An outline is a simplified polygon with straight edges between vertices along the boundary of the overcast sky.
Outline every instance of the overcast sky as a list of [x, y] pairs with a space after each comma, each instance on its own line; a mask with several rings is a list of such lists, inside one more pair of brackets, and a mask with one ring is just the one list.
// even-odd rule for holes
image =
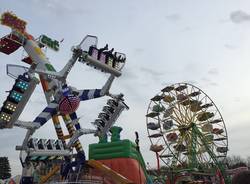
[[[150, 144], [147, 135], [145, 118], [146, 110], [151, 98], [167, 85], [179, 82], [189, 82], [202, 89], [211, 97], [218, 107], [224, 118], [229, 138], [229, 155], [250, 156], [249, 134], [250, 126], [250, 110], [249, 106], [250, 100], [249, 90], [250, 70], [250, 2], [246, 0], [117, 0], [80, 0], [76, 1], [70, 0], [0, 0], [0, 12], [11, 11], [28, 22], [27, 31], [35, 37], [45, 34], [52, 38], [63, 41], [59, 52], [47, 51], [48, 56], [57, 70], [61, 69], [71, 56], [70, 47], [78, 44], [85, 35], [90, 34], [98, 36], [100, 48], [107, 43], [117, 50], [125, 53], [127, 57], [127, 63], [120, 78], [116, 79], [112, 87], [111, 92], [117, 93], [121, 92], [125, 94], [126, 103], [130, 106], [130, 110], [123, 112], [116, 125], [123, 126], [122, 138], [135, 139], [134, 131], [138, 131], [141, 138], [140, 144], [145, 160], [154, 166], [155, 162], [154, 155], [149, 150]], [[14, 129], [0, 131], [0, 156], [9, 156], [13, 175], [20, 173], [21, 169], [17, 152], [14, 147], [22, 142], [26, 131], [15, 127]], [[108, 76], [92, 69], [78, 62], [70, 74], [68, 80], [69, 84], [81, 89], [88, 88], [98, 88], [102, 86]], [[22, 49], [9, 56], [0, 53], [0, 103], [4, 101], [7, 95], [6, 91], [11, 89], [14, 81], [6, 75], [5, 64], [15, 64], [26, 65], [19, 61], [24, 53]], [[82, 117], [81, 122], [82, 127], [91, 127], [90, 122], [96, 118], [107, 98], [103, 98], [82, 103], [77, 114]], [[20, 119], [25, 120], [33, 120], [46, 105], [40, 85], [36, 90]], [[56, 138], [52, 122], [49, 122], [36, 132], [34, 137], [47, 138]], [[98, 142], [92, 135], [80, 139], [87, 153], [89, 143]], [[1, 26], [0, 31], [1, 37], [9, 33], [9, 28]]]

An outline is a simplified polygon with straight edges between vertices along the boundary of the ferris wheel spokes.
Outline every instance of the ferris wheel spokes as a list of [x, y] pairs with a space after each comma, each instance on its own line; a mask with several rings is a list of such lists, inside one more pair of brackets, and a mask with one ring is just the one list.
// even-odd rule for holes
[[161, 160], [169, 166], [195, 168], [202, 165], [208, 167], [209, 163], [212, 162], [216, 164], [222, 158], [226, 155], [227, 149], [227, 135], [224, 122], [217, 108], [211, 99], [200, 89], [192, 85], [184, 83], [180, 83], [168, 86], [161, 90], [161, 92], [153, 97], [149, 105], [146, 117], [147, 127], [149, 136], [152, 146], [158, 147], [163, 149], [155, 149], [158, 153]]

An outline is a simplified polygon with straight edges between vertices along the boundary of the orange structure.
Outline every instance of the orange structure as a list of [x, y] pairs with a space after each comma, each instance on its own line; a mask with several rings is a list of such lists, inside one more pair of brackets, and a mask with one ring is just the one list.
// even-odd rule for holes
[[[104, 165], [116, 172], [118, 173], [129, 180], [133, 181], [134, 184], [145, 184], [146, 182], [146, 177], [144, 173], [143, 169], [140, 165], [138, 161], [132, 158], [116, 158], [112, 159], [102, 160], [97, 160], [100, 162]], [[97, 176], [103, 176], [104, 173], [99, 170], [94, 169], [94, 170], [90, 171], [93, 172], [90, 174]], [[118, 184], [111, 178], [104, 181], [105, 184]]]

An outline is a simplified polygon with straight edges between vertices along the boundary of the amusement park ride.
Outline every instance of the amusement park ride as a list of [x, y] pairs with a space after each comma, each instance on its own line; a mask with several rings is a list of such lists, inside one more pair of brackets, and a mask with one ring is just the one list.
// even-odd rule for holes
[[199, 178], [197, 179], [207, 178], [209, 181], [218, 176], [220, 183], [228, 183], [229, 179], [226, 173], [225, 162], [224, 164], [228, 149], [228, 139], [225, 124], [220, 112], [210, 97], [205, 94], [202, 90], [190, 84], [184, 83], [178, 83], [173, 85], [165, 87], [161, 92], [153, 97], [150, 102], [147, 113], [147, 125], [148, 133], [151, 143], [151, 151], [155, 152], [159, 163], [159, 159], [169, 167], [176, 176], [173, 180], [190, 179]]
[[[49, 48], [55, 51], [59, 51], [59, 42], [43, 35], [36, 39], [26, 31], [26, 22], [9, 12], [4, 12], [1, 17], [1, 24], [12, 28], [11, 33], [0, 39], [0, 52], [9, 55], [22, 47], [28, 55], [21, 60], [30, 66], [7, 65], [7, 74], [16, 80], [0, 110], [0, 128], [3, 129], [15, 126], [28, 129], [22, 145], [16, 146], [16, 150], [20, 150], [20, 159], [23, 169], [20, 184], [39, 183], [83, 183], [126, 184], [130, 183], [138, 184], [165, 183], [169, 184], [196, 183], [230, 184], [223, 159], [225, 159], [228, 149], [227, 131], [222, 116], [213, 101], [200, 89], [190, 84], [180, 83], [165, 87], [162, 91], [151, 99], [146, 116], [146, 120], [149, 138], [152, 144], [150, 150], [156, 153], [158, 164], [160, 170], [160, 159], [166, 164], [168, 169], [162, 179], [153, 181], [147, 172], [144, 160], [140, 152], [138, 133], [135, 143], [128, 140], [120, 140], [121, 127], [114, 126], [122, 111], [129, 108], [124, 101], [123, 94], [113, 94], [109, 91], [115, 78], [122, 75], [122, 70], [126, 62], [125, 54], [109, 50], [107, 46], [97, 49], [97, 37], [88, 34], [79, 45], [72, 47], [72, 56], [61, 71], [57, 72], [45, 54], [45, 49]], [[108, 79], [101, 89], [86, 89], [80, 90], [68, 84], [66, 78], [77, 61], [98, 70], [110, 74]], [[110, 98], [97, 118], [93, 123], [95, 129], [87, 129], [80, 126], [80, 119], [76, 113], [81, 101], [97, 98], [106, 96]], [[32, 121], [23, 121], [19, 118], [35, 89], [41, 83], [48, 104], [39, 115]], [[58, 139], [42, 139], [33, 137], [34, 132], [52, 119]], [[89, 145], [89, 160], [86, 159], [79, 137], [86, 134], [92, 134], [99, 137], [99, 143]], [[69, 135], [64, 135], [59, 117], [62, 117]], [[111, 143], [107, 140], [111, 134]]]
[[[42, 161], [64, 160], [63, 167], [61, 167], [61, 174], [65, 179], [73, 167], [78, 169], [85, 164], [85, 154], [78, 138], [85, 134], [94, 134], [99, 137], [101, 142], [107, 142], [107, 135], [113, 125], [123, 110], [129, 107], [124, 103], [123, 94], [114, 95], [109, 92], [109, 90], [115, 77], [121, 76], [121, 71], [126, 62], [126, 58], [124, 54], [117, 52], [113, 52], [113, 49], [108, 50], [108, 45], [100, 49], [97, 48], [97, 37], [88, 35], [83, 40], [80, 44], [72, 48], [72, 56], [62, 70], [57, 72], [47, 58], [43, 50], [45, 48], [50, 48], [56, 51], [59, 51], [59, 42], [42, 35], [37, 39], [26, 32], [26, 22], [9, 12], [1, 14], [1, 24], [5, 25], [11, 28], [12, 32], [8, 35], [0, 39], [0, 51], [8, 55], [23, 47], [28, 55], [21, 60], [31, 66], [26, 67], [15, 65], [7, 65], [7, 74], [16, 80], [7, 98], [4, 102], [0, 114], [0, 129], [16, 127], [17, 126], [28, 130], [21, 146], [16, 146], [16, 150], [20, 150], [20, 158], [23, 168], [22, 179], [22, 183], [31, 183], [32, 178], [30, 171], [34, 163], [38, 163]], [[80, 90], [67, 84], [66, 80], [69, 73], [74, 65], [77, 61], [102, 71], [111, 74], [107, 81], [101, 89], [88, 89]], [[97, 128], [95, 129], [86, 129], [81, 127], [76, 113], [81, 101], [102, 97], [106, 95], [110, 97], [99, 116], [92, 124]], [[32, 121], [22, 121], [18, 119], [39, 82], [42, 85], [47, 104], [43, 111]], [[39, 139], [31, 137], [35, 131], [41, 127], [52, 119], [56, 132], [58, 140], [48, 139]], [[124, 177], [120, 176], [115, 171], [109, 172], [99, 163], [93, 161], [88, 163], [94, 167], [101, 167], [106, 172], [123, 181], [129, 181]], [[57, 164], [47, 176], [42, 177], [40, 183], [44, 183], [60, 169]], [[69, 134], [64, 136], [61, 124], [58, 116], [62, 117]], [[71, 158], [73, 147], [77, 153], [74, 159]]]

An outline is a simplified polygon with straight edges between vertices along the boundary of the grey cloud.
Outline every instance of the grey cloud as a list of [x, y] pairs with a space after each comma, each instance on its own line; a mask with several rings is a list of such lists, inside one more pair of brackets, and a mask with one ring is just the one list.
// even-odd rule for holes
[[137, 77], [136, 72], [135, 70], [134, 72], [132, 68], [126, 68], [123, 72], [123, 78], [127, 80], [131, 79], [136, 80], [134, 79], [138, 79], [138, 75]]
[[232, 134], [238, 134], [236, 135], [241, 134], [243, 133], [238, 131], [234, 131], [235, 129], [239, 129], [239, 130], [248, 132], [250, 127], [250, 124], [248, 120], [241, 120], [236, 123], [238, 124], [234, 124], [229, 127], [228, 130], [232, 132]]
[[217, 68], [211, 68], [208, 72], [208, 74], [213, 75], [218, 75], [219, 73]]
[[[35, 6], [39, 7], [48, 13], [48, 12], [56, 15], [61, 17], [62, 15], [65, 16], [70, 14], [89, 13], [90, 13], [88, 9], [87, 9], [82, 6], [72, 6], [72, 2], [70, 1], [51, 0], [47, 0], [41, 1], [37, 0], [33, 0], [31, 1], [34, 5]], [[73, 4], [80, 3], [75, 1]]]
[[204, 84], [212, 86], [218, 86], [218, 83], [214, 82], [209, 79], [205, 77], [203, 77], [202, 79], [201, 77], [201, 82], [202, 80]]
[[187, 80], [183, 81], [184, 83], [193, 84], [193, 85], [197, 84], [197, 82], [193, 80]]
[[184, 64], [183, 71], [184, 72], [188, 74], [193, 73], [193, 74], [197, 74], [198, 76], [198, 74], [201, 70], [199, 64], [195, 62], [189, 62], [191, 63], [187, 63], [185, 66]]
[[[199, 80], [203, 81], [201, 82], [207, 85], [214, 86], [218, 86], [218, 84], [210, 79], [205, 77], [203, 77]], [[210, 75], [214, 75], [215, 76], [219, 74], [219, 73], [217, 68], [210, 68], [208, 72], [206, 72]]]
[[214, 82], [210, 82], [209, 85], [214, 86], [218, 86], [218, 83]]
[[164, 75], [164, 72], [159, 72], [155, 70], [144, 67], [141, 67], [140, 70], [145, 73], [149, 74], [155, 77]]
[[210, 82], [210, 79], [204, 77], [200, 79], [203, 81], [206, 82]]
[[[176, 83], [179, 83], [177, 82], [164, 82], [160, 84], [164, 87], [169, 86], [170, 86]], [[194, 85], [198, 83], [197, 82], [193, 80], [185, 80], [181, 82], [185, 83], [192, 84]]]
[[134, 51], [135, 55], [138, 55], [144, 52], [144, 49], [140, 48], [136, 48]]
[[245, 12], [241, 10], [239, 10], [231, 12], [230, 17], [231, 21], [234, 23], [241, 23], [245, 22], [250, 21], [250, 14]]
[[188, 26], [187, 26], [182, 29], [180, 30], [183, 32], [192, 30], [192, 27]]
[[124, 95], [125, 102], [130, 108], [130, 112], [132, 107], [132, 110], [136, 104], [140, 104], [144, 102], [145, 100], [145, 96], [146, 90], [142, 89], [142, 87], [138, 87], [140, 86], [137, 84], [133, 86], [131, 84], [123, 83], [123, 84], [119, 86], [120, 92], [122, 92]]
[[240, 102], [241, 100], [240, 99], [242, 98], [238, 97], [235, 97], [233, 98], [234, 102]]
[[169, 82], [164, 82], [160, 84], [164, 87], [169, 86], [170, 86], [174, 84], [174, 81], [173, 83]]
[[225, 18], [224, 19], [220, 19], [219, 22], [219, 23], [224, 24], [230, 22], [230, 20]]
[[166, 19], [172, 21], [177, 21], [181, 19], [181, 16], [179, 14], [175, 13], [176, 14], [170, 14], [165, 16]]
[[230, 50], [234, 50], [238, 48], [234, 45], [229, 44], [225, 44], [224, 47]]

